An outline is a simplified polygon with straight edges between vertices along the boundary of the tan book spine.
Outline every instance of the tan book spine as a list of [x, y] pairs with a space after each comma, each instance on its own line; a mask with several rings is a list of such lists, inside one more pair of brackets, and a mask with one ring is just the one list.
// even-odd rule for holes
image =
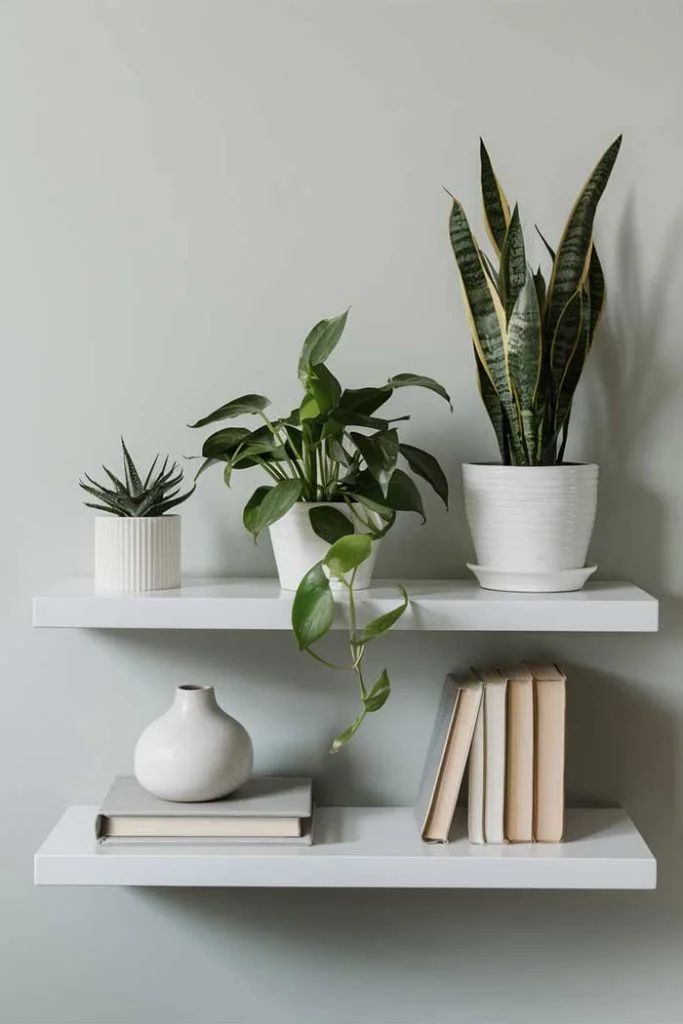
[[505, 837], [507, 841], [515, 843], [533, 842], [534, 776], [534, 705], [533, 676], [524, 666], [500, 667], [501, 674], [507, 679], [507, 735], [506, 758], [505, 821]]
[[533, 829], [535, 841], [548, 843], [561, 842], [564, 832], [565, 792], [566, 676], [557, 665], [529, 664], [528, 667], [534, 678], [535, 728], [534, 746], [535, 752], [534, 810]]

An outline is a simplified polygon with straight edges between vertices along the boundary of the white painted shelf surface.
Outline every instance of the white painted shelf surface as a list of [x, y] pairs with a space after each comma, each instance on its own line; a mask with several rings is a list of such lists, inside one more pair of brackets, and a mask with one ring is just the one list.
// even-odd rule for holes
[[[411, 606], [394, 628], [430, 630], [562, 632], [655, 632], [658, 626], [658, 600], [628, 582], [592, 582], [578, 592], [551, 594], [516, 594], [482, 590], [474, 580], [418, 580], [405, 583]], [[33, 624], [38, 627], [62, 627], [132, 629], [161, 629], [290, 630], [293, 593], [281, 590], [276, 579], [187, 579], [179, 589], [138, 594], [103, 594], [94, 592], [92, 581], [74, 579], [52, 593], [34, 598]], [[381, 581], [357, 595], [360, 624], [397, 606], [397, 591], [390, 581]], [[339, 594], [335, 627], [342, 628], [348, 623], [347, 601]]]
[[458, 811], [453, 834], [458, 837], [447, 845], [428, 845], [420, 842], [412, 808], [368, 807], [317, 808], [312, 846], [122, 845], [98, 844], [94, 836], [95, 806], [74, 806], [68, 809], [35, 857], [35, 882], [39, 885], [76, 885], [226, 887], [541, 889], [655, 889], [656, 861], [627, 814], [621, 809], [574, 809], [568, 811], [565, 843], [473, 846], [466, 839], [465, 811]]

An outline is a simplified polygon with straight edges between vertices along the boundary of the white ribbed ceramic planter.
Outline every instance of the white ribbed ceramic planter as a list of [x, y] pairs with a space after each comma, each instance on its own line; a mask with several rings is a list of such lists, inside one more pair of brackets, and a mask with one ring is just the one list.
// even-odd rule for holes
[[99, 591], [146, 591], [177, 588], [181, 581], [181, 516], [165, 515], [158, 517], [133, 517], [99, 516], [95, 518], [95, 588]]
[[[314, 533], [310, 523], [309, 509], [326, 503], [300, 503], [295, 504], [280, 520], [270, 526], [269, 530], [281, 587], [287, 590], [296, 590], [302, 578], [310, 568], [325, 557], [330, 545]], [[353, 590], [360, 590], [369, 588], [380, 541], [373, 541], [370, 557], [358, 567]], [[351, 519], [348, 509], [342, 504], [336, 502], [333, 506]], [[355, 532], [366, 532], [358, 521], [354, 519]], [[367, 518], [371, 514], [359, 507], [360, 514]], [[340, 582], [331, 581], [331, 586], [336, 589], [341, 586]]]
[[[502, 574], [494, 589], [529, 590], [576, 589], [561, 582], [561, 572], [581, 569], [585, 564], [596, 515], [599, 467], [594, 464], [533, 467], [463, 464], [463, 476], [466, 513], [476, 553], [478, 566]], [[523, 584], [515, 585], [515, 574], [524, 578]], [[559, 575], [560, 582], [553, 585], [548, 580]]]
[[134, 761], [135, 776], [142, 787], [161, 799], [183, 802], [207, 801], [225, 796], [237, 789], [251, 777], [253, 762], [253, 747], [248, 733], [240, 723], [221, 709], [216, 700], [213, 686], [178, 686], [173, 704], [167, 712], [147, 726], [136, 745]]

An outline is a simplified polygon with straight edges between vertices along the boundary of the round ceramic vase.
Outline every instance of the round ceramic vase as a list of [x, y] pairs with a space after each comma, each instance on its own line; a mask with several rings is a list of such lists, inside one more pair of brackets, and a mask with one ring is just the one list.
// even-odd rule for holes
[[174, 702], [170, 709], [145, 729], [136, 745], [134, 761], [135, 776], [142, 787], [154, 795], [168, 801], [189, 802], [208, 801], [226, 796], [240, 787], [251, 777], [253, 766], [253, 748], [251, 739], [245, 728], [218, 706], [213, 687], [188, 685], [177, 688]]
[[501, 590], [549, 592], [580, 589], [594, 568], [585, 566], [596, 514], [599, 467], [595, 464], [570, 464], [536, 467], [472, 464], [464, 464], [463, 475], [466, 514], [476, 553], [477, 565], [471, 567], [485, 588]]
[[[279, 520], [269, 527], [269, 531], [281, 587], [286, 590], [295, 591], [304, 575], [318, 562], [324, 558], [331, 545], [315, 534], [310, 523], [309, 510], [327, 503], [300, 503], [296, 504]], [[370, 557], [358, 567], [354, 583], [354, 591], [369, 588], [380, 541], [375, 540], [372, 544]], [[330, 502], [330, 506], [342, 512], [354, 526], [354, 532], [368, 532], [350, 513], [344, 504]], [[341, 582], [332, 580], [331, 587], [336, 589], [342, 586]], [[366, 517], [373, 514], [361, 508], [360, 513]]]
[[95, 590], [100, 591], [134, 592], [171, 589], [181, 586], [181, 516], [167, 515], [156, 517], [123, 517], [102, 515], [95, 518]]

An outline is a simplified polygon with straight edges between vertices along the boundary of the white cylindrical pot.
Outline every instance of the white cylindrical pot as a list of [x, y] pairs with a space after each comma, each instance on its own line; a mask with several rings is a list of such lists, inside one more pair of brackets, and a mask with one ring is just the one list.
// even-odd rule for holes
[[152, 591], [179, 587], [181, 582], [181, 516], [167, 515], [156, 517], [121, 517], [104, 515], [95, 517], [95, 588], [99, 591]]
[[[304, 575], [318, 562], [324, 558], [331, 545], [315, 534], [310, 523], [309, 510], [327, 503], [308, 503], [298, 502], [279, 520], [270, 526], [269, 530], [281, 587], [286, 590], [295, 591]], [[372, 543], [371, 553], [368, 559], [359, 566], [355, 576], [354, 590], [367, 589], [370, 585], [375, 562], [380, 541], [376, 540]], [[340, 503], [330, 503], [332, 507], [342, 512], [354, 526], [353, 532], [369, 532], [349, 511], [345, 505]], [[374, 514], [357, 505], [360, 515], [367, 519]], [[340, 582], [331, 580], [331, 588], [338, 588], [342, 586]]]
[[[472, 464], [463, 464], [463, 477], [466, 513], [476, 553], [478, 567], [510, 576], [510, 587], [497, 585], [495, 589], [534, 590], [533, 577], [538, 577], [538, 590], [549, 590], [548, 579], [564, 572], [585, 567], [597, 509], [598, 479], [599, 468], [596, 464], [543, 466], [537, 467]], [[515, 573], [525, 577], [525, 584], [519, 588], [513, 585]], [[571, 589], [559, 582], [556, 589]]]
[[134, 764], [135, 775], [141, 786], [156, 796], [169, 801], [188, 802], [208, 801], [225, 796], [242, 786], [251, 777], [253, 765], [253, 747], [249, 735], [244, 727], [220, 708], [212, 686], [182, 686], [177, 689], [173, 706], [144, 730], [136, 746]]

